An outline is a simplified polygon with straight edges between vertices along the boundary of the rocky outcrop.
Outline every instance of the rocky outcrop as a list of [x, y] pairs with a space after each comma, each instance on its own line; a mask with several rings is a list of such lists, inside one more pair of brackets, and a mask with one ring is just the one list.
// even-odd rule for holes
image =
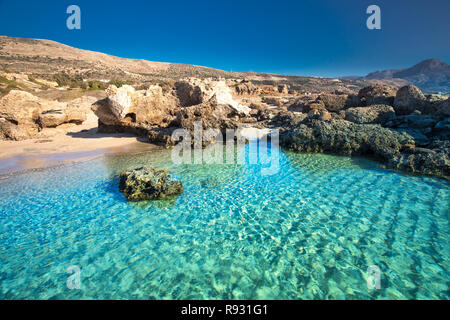
[[317, 119], [325, 121], [331, 120], [332, 118], [331, 114], [325, 109], [312, 109], [308, 114], [308, 118], [313, 119]]
[[[45, 128], [53, 128], [65, 123], [80, 124], [86, 120], [86, 109], [81, 98], [67, 103], [42, 99], [24, 91], [12, 90], [7, 95], [0, 99], [0, 119], [2, 119], [0, 127], [1, 132], [0, 135], [1, 139], [22, 140], [29, 139], [37, 137], [41, 130]], [[92, 102], [87, 104], [90, 106]]]
[[278, 85], [278, 92], [285, 95], [289, 94], [289, 86], [285, 84], [280, 84], [282, 85]]
[[391, 86], [379, 84], [375, 84], [361, 89], [358, 94], [359, 101], [361, 106], [378, 105], [382, 104], [387, 105], [393, 105], [397, 92], [397, 88]]
[[414, 173], [445, 177], [450, 175], [449, 146], [448, 140], [428, 142], [427, 148], [416, 147], [415, 137], [405, 133], [371, 124], [357, 124], [344, 120], [334, 119], [326, 121], [311, 119], [307, 119], [290, 128], [283, 131], [280, 135], [280, 145], [290, 150], [302, 152], [327, 153], [350, 156], [356, 155], [367, 156], [377, 159], [383, 163], [389, 168]]
[[[205, 130], [211, 128], [223, 130], [237, 128], [241, 122], [256, 121], [250, 115], [252, 109], [235, 101], [231, 94], [231, 90], [224, 80], [190, 79], [176, 82], [173, 86], [164, 88], [155, 85], [146, 90], [137, 90], [126, 88], [122, 91], [127, 94], [128, 98], [118, 97], [119, 89], [113, 87], [107, 90], [108, 98], [97, 102], [92, 108], [99, 119], [99, 132], [130, 132], [147, 138], [153, 142], [167, 146], [173, 145], [170, 136], [175, 129], [182, 128], [192, 132], [195, 121], [201, 121]], [[125, 104], [120, 105], [121, 101]]]
[[352, 122], [360, 124], [383, 124], [391, 120], [395, 117], [395, 112], [392, 106], [384, 105], [374, 105], [372, 106], [364, 107], [350, 108], [345, 111], [345, 119]]
[[397, 114], [402, 115], [406, 115], [411, 113], [417, 110], [423, 113], [427, 103], [426, 97], [423, 94], [419, 88], [413, 85], [408, 85], [399, 89], [395, 98], [394, 105], [395, 110]]
[[263, 96], [262, 102], [269, 105], [280, 107], [288, 103], [289, 101], [289, 100], [283, 97], [271, 96], [265, 96], [264, 98]]
[[167, 170], [159, 170], [152, 167], [144, 167], [133, 170], [124, 172], [119, 175], [120, 180], [119, 187], [120, 192], [122, 192], [129, 201], [157, 200], [160, 199], [170, 199], [183, 192], [183, 186], [181, 182], [172, 178]]
[[440, 149], [412, 148], [406, 150], [404, 153], [395, 155], [388, 161], [387, 166], [390, 168], [409, 172], [413, 173], [437, 176], [450, 176], [450, 159], [448, 151], [446, 152]]
[[317, 102], [323, 104], [328, 111], [337, 112], [346, 108], [347, 107], [348, 95], [326, 94], [322, 94], [317, 98]]
[[386, 161], [406, 147], [414, 145], [414, 140], [408, 135], [395, 132], [377, 125], [367, 125], [357, 124], [344, 120], [333, 120], [328, 121], [313, 120], [301, 123], [299, 126], [280, 135], [280, 145], [291, 150], [299, 152], [331, 153], [341, 155], [372, 155], [379, 159]]
[[219, 101], [215, 95], [210, 100], [198, 105], [182, 108], [176, 112], [176, 118], [172, 124], [176, 127], [183, 128], [193, 132], [194, 128], [194, 123], [197, 121], [202, 121], [202, 125], [203, 129], [219, 129], [222, 133], [227, 129], [237, 129], [239, 126], [239, 121], [240, 117], [245, 115], [238, 112], [228, 104], [224, 104]]
[[230, 85], [234, 88], [236, 94], [239, 95], [256, 95], [258, 94], [262, 91], [250, 81], [246, 80], [243, 80], [238, 82], [234, 81], [235, 82]]

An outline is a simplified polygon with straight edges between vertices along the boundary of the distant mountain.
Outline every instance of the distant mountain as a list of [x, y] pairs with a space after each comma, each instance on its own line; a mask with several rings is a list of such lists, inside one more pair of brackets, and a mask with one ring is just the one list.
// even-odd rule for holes
[[423, 61], [410, 68], [404, 69], [393, 69], [373, 72], [368, 74], [367, 76], [358, 78], [358, 80], [373, 80], [378, 79], [382, 80], [393, 79], [402, 79], [419, 87], [424, 91], [429, 93], [436, 92], [450, 92], [450, 66], [446, 63], [440, 60], [432, 58]]

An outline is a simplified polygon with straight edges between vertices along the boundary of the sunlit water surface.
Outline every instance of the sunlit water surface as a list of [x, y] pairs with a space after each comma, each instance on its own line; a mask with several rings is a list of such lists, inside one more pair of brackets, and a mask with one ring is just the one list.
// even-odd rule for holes
[[[279, 173], [271, 176], [261, 175], [261, 165], [173, 165], [167, 149], [136, 154], [110, 155], [69, 165], [0, 178], [0, 299], [316, 299], [449, 299], [449, 229], [450, 183], [444, 180], [396, 173], [379, 168], [377, 163], [362, 159], [324, 155], [280, 153]], [[152, 165], [168, 168], [184, 185], [184, 193], [173, 200], [129, 204], [118, 190], [117, 172], [143, 165]], [[81, 267], [81, 290], [69, 290], [66, 283], [69, 276], [66, 269], [74, 265]], [[381, 271], [381, 288], [370, 290], [367, 286], [367, 267], [377, 265]]]

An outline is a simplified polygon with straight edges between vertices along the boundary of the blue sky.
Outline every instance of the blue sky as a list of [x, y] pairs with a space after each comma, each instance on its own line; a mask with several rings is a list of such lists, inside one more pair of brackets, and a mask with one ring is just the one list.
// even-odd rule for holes
[[[176, 62], [206, 66], [231, 71], [250, 71], [286, 74], [328, 76], [363, 74], [380, 69], [408, 67], [424, 59], [434, 57], [450, 63], [450, 0], [345, 0], [247, 1], [243, 0], [159, 1], [148, 0], [108, 1], [57, 0], [49, 1], [0, 0], [0, 35], [54, 40], [72, 46], [129, 58], [141, 58], [154, 61]], [[82, 15], [81, 30], [67, 30], [66, 25], [66, 8], [72, 4], [80, 5]], [[381, 7], [381, 30], [367, 30], [366, 25], [366, 7], [375, 3]]]

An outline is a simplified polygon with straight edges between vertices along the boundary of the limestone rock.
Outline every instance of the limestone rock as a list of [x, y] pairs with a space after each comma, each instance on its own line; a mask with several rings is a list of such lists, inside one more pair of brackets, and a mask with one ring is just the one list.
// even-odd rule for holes
[[120, 180], [119, 189], [129, 201], [135, 201], [165, 199], [172, 199], [174, 196], [183, 192], [183, 186], [181, 182], [172, 178], [166, 170], [159, 170], [152, 167], [144, 167], [133, 170], [120, 173]]
[[135, 89], [129, 85], [125, 85], [119, 88], [114, 85], [110, 85], [106, 90], [106, 94], [107, 94], [110, 105], [111, 112], [116, 116], [118, 120], [121, 120], [128, 114], [132, 104], [133, 96], [135, 93]]

